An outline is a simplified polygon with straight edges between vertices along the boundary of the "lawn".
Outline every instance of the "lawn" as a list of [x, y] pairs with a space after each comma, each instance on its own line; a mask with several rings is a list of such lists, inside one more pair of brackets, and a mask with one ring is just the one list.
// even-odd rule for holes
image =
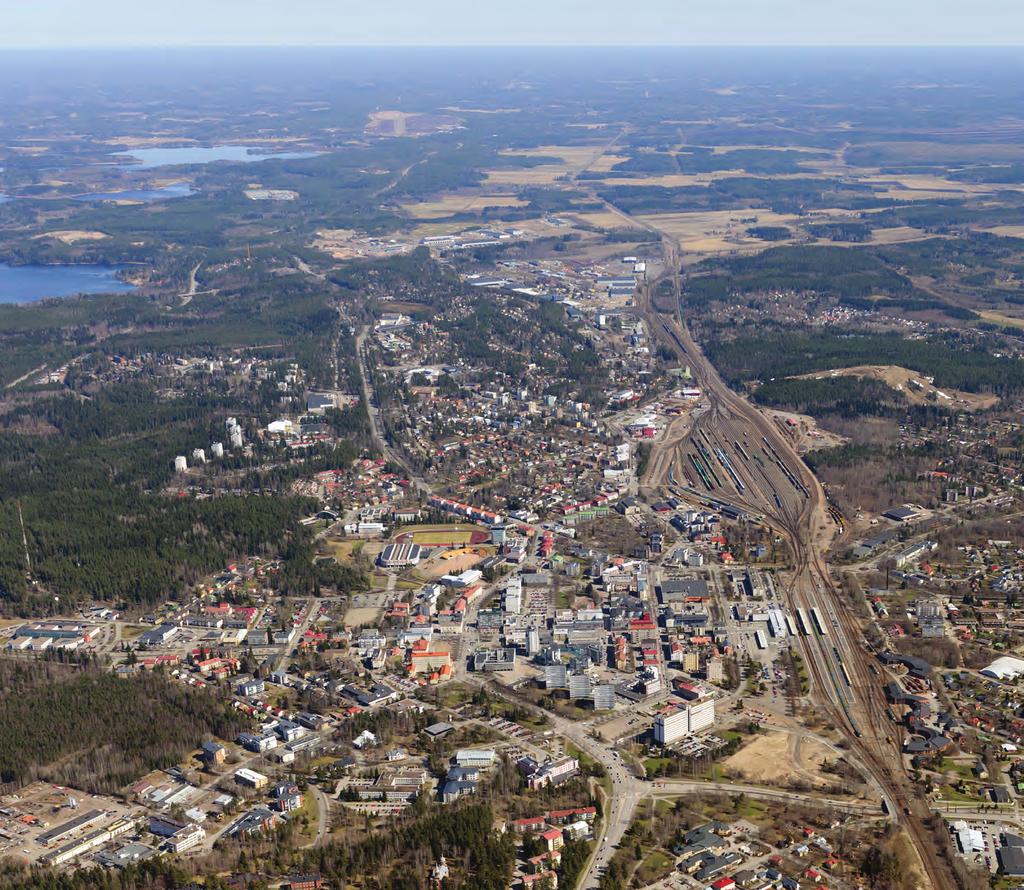
[[452, 682], [433, 688], [427, 696], [437, 695], [437, 701], [440, 706], [447, 709], [454, 709], [464, 704], [472, 699], [474, 690], [466, 685], [458, 682]]
[[738, 818], [745, 819], [749, 821], [753, 821], [764, 817], [768, 810], [767, 806], [763, 803], [745, 796], [744, 796], [735, 812]]
[[646, 885], [661, 879], [672, 872], [674, 861], [667, 855], [660, 851], [654, 851], [643, 861], [636, 872], [636, 876], [642, 884]]
[[310, 789], [302, 794], [302, 804], [300, 808], [289, 814], [289, 820], [295, 820], [300, 835], [304, 842], [312, 841], [316, 836], [318, 828], [318, 807], [315, 794]]
[[655, 775], [657, 770], [661, 768], [666, 768], [672, 764], [671, 758], [665, 757], [651, 757], [645, 759], [643, 762], [647, 775], [650, 776]]
[[572, 607], [575, 596], [575, 589], [570, 586], [558, 588], [554, 598], [555, 602], [555, 608], [562, 609], [567, 609]]
[[947, 801], [955, 803], [970, 803], [974, 804], [978, 803], [980, 799], [978, 795], [971, 795], [960, 792], [949, 786], [943, 786], [940, 790], [941, 799]]

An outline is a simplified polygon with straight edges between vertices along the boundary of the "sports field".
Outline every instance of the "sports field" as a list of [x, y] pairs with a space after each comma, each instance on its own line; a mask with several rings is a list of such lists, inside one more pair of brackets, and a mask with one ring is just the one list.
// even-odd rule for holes
[[395, 541], [399, 543], [415, 543], [423, 546], [442, 547], [458, 547], [469, 545], [485, 543], [489, 540], [489, 534], [474, 526], [441, 525], [409, 529], [396, 536]]

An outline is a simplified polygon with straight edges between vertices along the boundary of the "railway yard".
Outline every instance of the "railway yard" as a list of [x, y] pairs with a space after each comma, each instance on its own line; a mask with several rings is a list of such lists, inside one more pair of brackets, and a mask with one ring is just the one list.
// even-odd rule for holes
[[[746, 514], [767, 523], [786, 539], [793, 553], [793, 567], [783, 591], [801, 626], [801, 647], [810, 672], [812, 700], [818, 712], [844, 731], [851, 760], [880, 789], [886, 810], [896, 815], [911, 838], [928, 878], [936, 888], [954, 885], [949, 865], [937, 852], [934, 838], [925, 823], [929, 814], [903, 765], [901, 733], [887, 719], [882, 687], [857, 620], [840, 600], [838, 590], [822, 554], [836, 525], [821, 486], [775, 423], [727, 387], [679, 319], [680, 296], [679, 249], [669, 234], [662, 234], [666, 273], [661, 280], [651, 282], [641, 293], [641, 311], [651, 331], [688, 368], [706, 396], [686, 435], [655, 446], [644, 485], [712, 505], [737, 516]], [[664, 295], [664, 285], [669, 284], [669, 300]]]

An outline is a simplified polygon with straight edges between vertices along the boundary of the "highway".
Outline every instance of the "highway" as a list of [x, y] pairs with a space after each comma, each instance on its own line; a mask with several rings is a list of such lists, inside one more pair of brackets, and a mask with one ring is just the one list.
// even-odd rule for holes
[[[868, 667], [872, 657], [863, 646], [861, 629], [840, 599], [824, 559], [829, 537], [827, 502], [821, 486], [776, 424], [729, 388], [703, 354], [680, 317], [682, 295], [680, 249], [674, 238], [663, 232], [664, 273], [642, 289], [637, 306], [654, 340], [676, 354], [701, 387], [706, 405], [695, 417], [688, 436], [670, 438], [664, 447], [655, 446], [643, 484], [649, 492], [695, 494], [732, 505], [764, 521], [789, 540], [794, 564], [784, 593], [792, 610], [819, 608], [827, 627], [799, 638], [812, 683], [811, 696], [818, 708], [844, 735], [851, 750], [897, 812], [920, 857], [933, 887], [957, 886], [949, 864], [940, 857], [925, 822], [929, 808], [917, 796], [903, 765], [900, 736], [886, 716], [881, 686]], [[844, 678], [836, 654], [848, 673], [849, 682]]]

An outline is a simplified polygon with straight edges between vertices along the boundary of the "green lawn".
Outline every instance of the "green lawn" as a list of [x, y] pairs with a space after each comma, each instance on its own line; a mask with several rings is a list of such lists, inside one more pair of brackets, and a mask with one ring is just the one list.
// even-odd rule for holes
[[643, 762], [648, 776], [653, 776], [658, 768], [668, 767], [672, 762], [671, 758], [665, 757], [651, 757], [645, 759]]
[[951, 802], [958, 803], [978, 803], [980, 799], [978, 795], [965, 794], [956, 790], [949, 786], [943, 786], [940, 790], [941, 799]]
[[738, 818], [745, 819], [749, 821], [753, 821], [763, 817], [767, 812], [767, 807], [764, 803], [748, 797], [744, 797], [737, 809], [736, 814]]
[[661, 879], [672, 872], [674, 864], [674, 860], [661, 851], [654, 851], [647, 856], [638, 868], [636, 876], [642, 884], [649, 884]]

